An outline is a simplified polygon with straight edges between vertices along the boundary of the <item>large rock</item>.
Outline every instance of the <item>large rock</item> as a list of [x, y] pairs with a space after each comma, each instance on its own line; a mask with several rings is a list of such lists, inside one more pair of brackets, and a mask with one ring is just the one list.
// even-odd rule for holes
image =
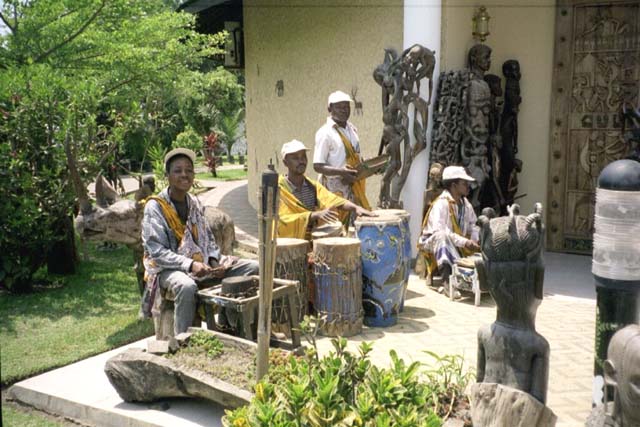
[[252, 393], [225, 382], [197, 372], [177, 368], [166, 358], [150, 354], [140, 348], [131, 348], [109, 359], [105, 365], [105, 374], [122, 399], [128, 402], [151, 402], [164, 398], [185, 397], [202, 398], [216, 402], [227, 408], [233, 408], [248, 404], [252, 397]]
[[550, 409], [529, 394], [514, 388], [494, 383], [475, 383], [470, 388], [471, 413], [474, 427], [552, 427], [556, 425], [557, 417]]

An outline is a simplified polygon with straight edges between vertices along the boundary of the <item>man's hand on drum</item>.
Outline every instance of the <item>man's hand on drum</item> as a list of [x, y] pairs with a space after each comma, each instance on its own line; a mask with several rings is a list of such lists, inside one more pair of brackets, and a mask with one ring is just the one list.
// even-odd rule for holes
[[480, 247], [478, 243], [474, 241], [469, 239], [470, 240], [467, 240], [464, 246], [466, 249], [474, 251], [480, 251]]
[[356, 216], [360, 216], [377, 217], [378, 215], [368, 210], [356, 205], [356, 207], [355, 212]]
[[315, 224], [322, 223], [330, 223], [339, 221], [339, 218], [336, 212], [332, 208], [328, 208], [323, 210], [312, 212], [310, 218], [311, 222]]

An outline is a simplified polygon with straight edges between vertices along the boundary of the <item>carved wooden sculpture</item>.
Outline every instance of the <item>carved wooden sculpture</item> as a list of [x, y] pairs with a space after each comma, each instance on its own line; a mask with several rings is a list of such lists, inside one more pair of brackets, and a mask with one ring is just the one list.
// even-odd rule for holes
[[[374, 79], [382, 88], [383, 130], [379, 154], [385, 153], [391, 156], [384, 174], [378, 204], [382, 208], [403, 208], [399, 198], [413, 160], [426, 146], [426, 134], [428, 111], [432, 87], [432, 79], [435, 62], [434, 52], [416, 43], [407, 49], [399, 57], [395, 49], [386, 49], [383, 63], [376, 67], [373, 73]], [[420, 96], [420, 82], [425, 78], [429, 78], [429, 95], [427, 101]], [[414, 105], [413, 127], [409, 129], [409, 105]], [[415, 145], [411, 147], [409, 136], [410, 132], [415, 136]]]
[[520, 90], [520, 82], [521, 75], [519, 62], [515, 60], [508, 60], [502, 65], [503, 73], [506, 79], [504, 106], [502, 114], [500, 131], [502, 140], [502, 145], [500, 152], [501, 168], [499, 174], [499, 178], [501, 190], [508, 203], [512, 203], [518, 187], [517, 173], [521, 172], [522, 168], [522, 162], [516, 156], [518, 149], [518, 123], [517, 118], [521, 101]]
[[617, 332], [612, 338], [608, 346], [607, 359], [604, 364], [605, 384], [615, 388], [614, 402], [597, 406], [592, 412], [586, 424], [589, 427], [628, 427], [640, 425], [640, 372], [640, 325], [629, 325]]
[[470, 75], [468, 70], [460, 70], [441, 73], [438, 86], [438, 95], [436, 100], [433, 118], [434, 122], [430, 158], [432, 164], [436, 162], [444, 166], [461, 164], [460, 149], [465, 130], [465, 120], [467, 108], [467, 100]]
[[[635, 109], [623, 104], [621, 109], [621, 113], [623, 120], [623, 133], [625, 140], [628, 145], [628, 153], [626, 158], [638, 161], [640, 161], [640, 105]], [[631, 127], [627, 130], [627, 126]]]
[[491, 48], [482, 44], [477, 44], [470, 49], [468, 56], [470, 75], [470, 83], [468, 91], [465, 130], [461, 146], [461, 153], [462, 165], [466, 167], [470, 175], [476, 179], [476, 184], [471, 193], [470, 198], [471, 203], [476, 209], [480, 208], [480, 193], [484, 188], [486, 182], [490, 180], [491, 168], [489, 162], [489, 152], [488, 148], [489, 138], [489, 116], [491, 108], [491, 92], [489, 86], [484, 80], [484, 75], [490, 67]]
[[535, 316], [543, 294], [544, 267], [542, 258], [543, 232], [541, 205], [537, 203], [535, 213], [525, 216], [518, 215], [519, 205], [512, 205], [509, 210], [509, 216], [494, 218], [493, 210], [487, 208], [479, 219], [481, 226], [480, 239], [483, 259], [475, 263], [481, 288], [489, 290], [497, 305], [497, 318], [494, 323], [481, 328], [478, 332], [478, 359], [477, 378], [478, 382], [502, 384], [528, 393], [544, 404], [546, 400], [549, 366], [549, 343], [535, 329]]

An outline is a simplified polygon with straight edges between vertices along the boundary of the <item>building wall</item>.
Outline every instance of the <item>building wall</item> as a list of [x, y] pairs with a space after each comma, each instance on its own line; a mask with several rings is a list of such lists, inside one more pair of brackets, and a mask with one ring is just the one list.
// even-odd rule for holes
[[[326, 102], [328, 94], [338, 89], [349, 93], [357, 87], [356, 100], [363, 102], [363, 115], [355, 115], [353, 111], [351, 121], [358, 127], [364, 157], [377, 155], [382, 126], [380, 89], [372, 78], [372, 69], [382, 61], [385, 47], [394, 47], [401, 51], [403, 38], [403, 0], [361, 0], [347, 2], [339, 1], [299, 0], [293, 1], [245, 0], [244, 7], [246, 101], [249, 183], [249, 202], [256, 208], [259, 177], [271, 158], [280, 174], [285, 171], [279, 155], [281, 144], [294, 138], [303, 141], [309, 148], [313, 148], [315, 131], [325, 122], [327, 115]], [[368, 196], [372, 204], [377, 202], [380, 176], [368, 180]], [[283, 96], [277, 96], [275, 83], [281, 79], [284, 84]], [[314, 178], [310, 152], [307, 173]]]
[[[524, 163], [524, 168], [519, 177], [519, 193], [528, 195], [518, 201], [524, 213], [532, 211], [535, 202], [542, 202], [547, 207], [548, 152], [550, 143], [550, 130], [551, 86], [554, 44], [555, 16], [555, 2], [551, 0], [499, 0], [486, 6], [490, 17], [490, 35], [485, 43], [493, 49], [491, 72], [502, 77], [502, 63], [508, 59], [517, 59], [520, 63], [522, 73], [521, 86], [522, 103], [518, 120], [519, 131], [518, 142], [519, 151], [518, 156]], [[442, 43], [441, 72], [466, 67], [466, 55], [473, 43], [471, 35], [471, 26], [473, 13], [480, 4], [472, 0], [443, 0]]]

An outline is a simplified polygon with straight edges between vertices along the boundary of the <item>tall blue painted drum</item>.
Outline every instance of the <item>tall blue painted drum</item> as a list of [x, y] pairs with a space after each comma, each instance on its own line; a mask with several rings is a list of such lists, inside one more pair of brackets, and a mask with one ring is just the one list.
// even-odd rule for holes
[[404, 285], [402, 301], [400, 307], [400, 312], [402, 312], [404, 308], [404, 304], [408, 283], [409, 276], [411, 271], [412, 247], [411, 241], [410, 220], [410, 213], [405, 210], [399, 209], [382, 209], [373, 211], [380, 216], [396, 216], [401, 219], [404, 232], [404, 256], [405, 262], [404, 281]]
[[319, 331], [322, 335], [347, 337], [358, 334], [362, 331], [363, 318], [362, 295], [362, 264], [360, 258], [360, 241], [354, 238], [338, 237], [331, 237], [313, 240], [313, 253], [315, 288], [314, 304], [318, 317], [325, 319]]
[[405, 234], [401, 219], [396, 216], [383, 215], [376, 217], [361, 217], [354, 222], [356, 235], [361, 240], [361, 247], [363, 282], [363, 307], [365, 314], [364, 323], [369, 326], [391, 326], [397, 323], [397, 317], [403, 300], [405, 277]]

